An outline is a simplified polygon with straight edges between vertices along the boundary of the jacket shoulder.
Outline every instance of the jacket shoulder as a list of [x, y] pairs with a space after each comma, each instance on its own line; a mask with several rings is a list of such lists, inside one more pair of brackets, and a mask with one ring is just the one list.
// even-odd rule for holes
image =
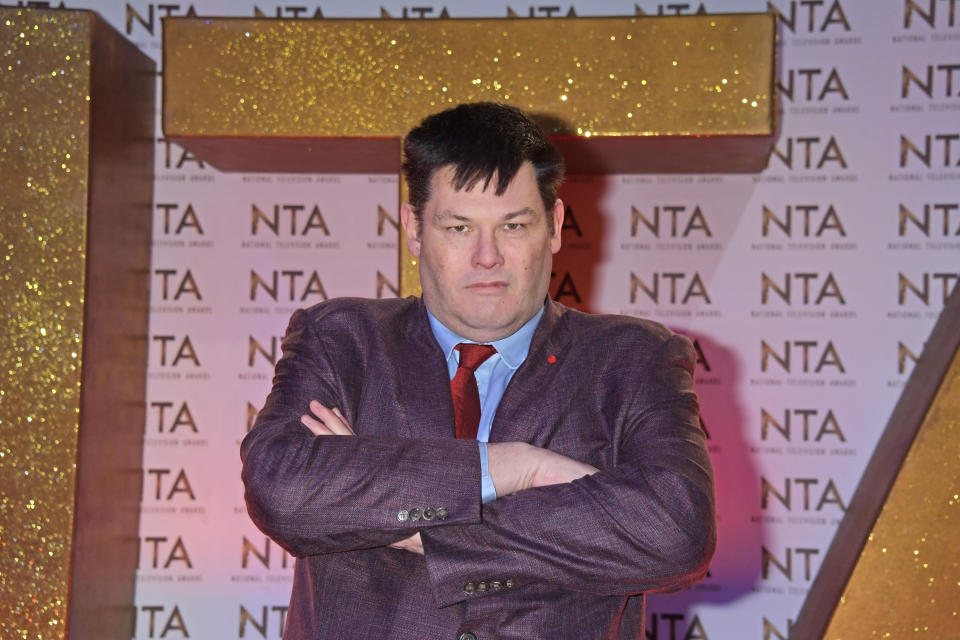
[[418, 299], [414, 297], [383, 299], [375, 299], [355, 297], [340, 297], [330, 299], [297, 312], [307, 320], [313, 322], [331, 322], [346, 321], [351, 322], [361, 318], [376, 323], [397, 321], [415, 311], [418, 306]]
[[678, 367], [692, 374], [697, 366], [697, 349], [690, 339], [671, 330], [662, 324], [648, 319], [612, 314], [590, 314], [566, 308], [560, 320], [565, 324], [572, 343], [582, 362], [591, 362], [605, 370], [616, 371], [620, 380], [627, 379], [629, 372], [641, 373], [648, 372], [651, 367]]
[[613, 346], [643, 346], [655, 348], [672, 339], [688, 340], [662, 324], [648, 319], [616, 314], [591, 314], [564, 307], [562, 317], [573, 336], [589, 336], [591, 340], [601, 340]]
[[387, 341], [396, 341], [399, 335], [406, 334], [411, 326], [415, 325], [422, 306], [418, 298], [390, 299], [375, 299], [345, 297], [331, 299], [305, 309], [298, 310], [291, 316], [287, 330], [287, 338], [312, 335], [327, 345], [335, 345], [340, 350], [350, 345], [370, 345]]

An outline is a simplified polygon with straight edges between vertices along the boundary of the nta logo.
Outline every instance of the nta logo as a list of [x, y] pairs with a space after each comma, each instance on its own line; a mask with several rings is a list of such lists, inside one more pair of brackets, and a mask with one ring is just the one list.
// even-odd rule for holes
[[799, 161], [797, 168], [808, 169], [821, 169], [828, 163], [836, 163], [832, 168], [840, 168], [847, 169], [848, 165], [835, 138], [831, 135], [824, 145], [820, 136], [808, 136], [804, 137], [785, 137], [785, 150], [775, 147], [772, 151], [772, 157], [778, 157], [788, 169], [794, 169], [794, 146], [803, 148], [802, 157]]
[[948, 134], [927, 134], [923, 136], [923, 141], [919, 143], [914, 142], [904, 134], [900, 134], [900, 150], [899, 165], [902, 169], [906, 167], [911, 153], [924, 167], [940, 166], [939, 159], [943, 160], [942, 167], [949, 167], [960, 166], [960, 144], [952, 145], [951, 143], [960, 142], [960, 134], [956, 133]]
[[913, 27], [915, 15], [918, 19], [915, 24], [926, 24], [930, 29], [957, 26], [958, 22], [957, 0], [904, 0], [904, 28], [909, 29]]
[[[960, 97], [960, 81], [955, 84], [954, 73], [960, 71], [960, 63], [927, 65], [925, 71], [915, 72], [904, 64], [902, 67], [901, 98], [910, 98], [910, 89], [914, 85], [929, 98], [940, 97], [941, 92], [944, 98]], [[956, 86], [958, 91], [953, 90]], [[956, 77], [960, 80], [960, 76]]]
[[[838, 71], [835, 67], [829, 69], [823, 78], [824, 70], [819, 68], [800, 68], [787, 70], [783, 79], [777, 81], [776, 86], [786, 99], [793, 101], [797, 99], [809, 102], [813, 101], [822, 102], [828, 97], [838, 97], [844, 100], [849, 100], [849, 96]], [[797, 88], [795, 75], [803, 79]], [[799, 88], [800, 94], [796, 93]]]
[[670, 238], [687, 237], [696, 232], [700, 233], [707, 237], [713, 237], [712, 232], [699, 205], [694, 205], [691, 209], [684, 205], [658, 205], [653, 207], [652, 214], [648, 215], [635, 206], [631, 206], [631, 237], [637, 237], [641, 223], [655, 238], [661, 238], [661, 223], [669, 223], [663, 225], [663, 234]]
[[632, 272], [630, 272], [630, 302], [634, 305], [637, 301], [637, 294], [640, 289], [647, 295], [654, 304], [660, 304], [660, 290], [661, 280], [668, 284], [669, 299], [663, 301], [670, 304], [688, 304], [692, 298], [697, 298], [706, 304], [712, 304], [708, 292], [699, 274], [695, 271], [690, 278], [688, 273], [678, 272], [654, 272], [651, 276], [649, 284]]
[[775, 418], [774, 413], [761, 408], [761, 439], [767, 441], [770, 437], [771, 432], [778, 433], [785, 441], [790, 442], [794, 441], [796, 420], [800, 420], [799, 439], [803, 442], [819, 442], [828, 435], [835, 437], [841, 442], [846, 442], [846, 438], [832, 409], [827, 409], [821, 420], [820, 414], [823, 410], [815, 409], [784, 409], [782, 419]]
[[[923, 203], [922, 213], [917, 213], [901, 203], [899, 207], [899, 221], [898, 234], [901, 238], [907, 235], [908, 223], [918, 230], [926, 237], [931, 237], [932, 233], [941, 233], [944, 237], [951, 236], [960, 236], [960, 203]], [[938, 218], [942, 224], [933, 224]], [[957, 229], [953, 230], [954, 217]]]
[[948, 272], [944, 273], [932, 273], [926, 272], [921, 274], [918, 284], [901, 272], [898, 272], [898, 305], [905, 305], [908, 291], [917, 297], [924, 305], [929, 306], [931, 302], [931, 281], [939, 281], [941, 286], [939, 287], [940, 295], [934, 301], [942, 305], [945, 304], [956, 281], [960, 278], [960, 274]]
[[169, 415], [166, 410], [174, 408], [174, 403], [167, 401], [151, 401], [150, 406], [157, 409], [157, 431], [160, 433], [168, 433], [172, 434], [180, 427], [186, 427], [194, 433], [198, 433], [197, 425], [189, 408], [186, 402], [181, 403], [175, 414], [171, 423], [167, 426], [166, 417]]
[[762, 565], [762, 579], [770, 579], [771, 568], [775, 567], [789, 582], [794, 580], [794, 565], [793, 560], [794, 554], [803, 557], [803, 567], [802, 580], [809, 582], [813, 577], [814, 573], [812, 565], [812, 559], [820, 554], [820, 550], [815, 548], [786, 548], [783, 561], [779, 560], [776, 555], [765, 547], [761, 545]]
[[[761, 509], [766, 510], [771, 507], [770, 497], [774, 498], [789, 511], [793, 511], [795, 507], [803, 511], [821, 511], [826, 505], [833, 504], [842, 512], [846, 512], [846, 507], [833, 480], [828, 478], [823, 490], [819, 491], [820, 480], [816, 478], [785, 478], [783, 482], [783, 490], [781, 491], [771, 482], [761, 475]], [[802, 494], [802, 500], [799, 505], [794, 503], [794, 487], [799, 487], [798, 492]], [[811, 500], [811, 487], [818, 491], [813, 497], [819, 496], [814, 504]]]
[[[829, 299], [842, 305], [846, 304], [843, 294], [833, 274], [829, 271], [821, 281], [822, 274], [810, 272], [789, 273], [783, 274], [783, 285], [765, 272], [761, 272], [761, 304], [766, 305], [770, 303], [771, 292], [788, 305], [798, 302], [803, 305], [820, 305], [825, 299]], [[794, 295], [799, 288], [800, 297]], [[800, 283], [798, 288], [793, 285], [798, 282]]]
[[776, 13], [780, 23], [792, 33], [796, 33], [798, 29], [804, 30], [808, 33], [823, 32], [832, 27], [841, 27], [845, 31], [850, 31], [851, 27], [841, 4], [838, 0], [790, 0], [786, 12], [782, 11], [772, 2], [767, 2], [768, 10]]
[[805, 238], [822, 236], [828, 231], [834, 232], [840, 237], [846, 237], [846, 232], [841, 219], [833, 205], [827, 205], [825, 211], [819, 204], [797, 204], [786, 205], [782, 217], [766, 205], [762, 205], [761, 233], [763, 237], [770, 237], [771, 229], [778, 228], [787, 238], [793, 238], [795, 233]]
[[324, 236], [329, 236], [330, 232], [319, 205], [314, 205], [306, 215], [305, 220], [302, 215], [308, 210], [308, 205], [300, 204], [274, 204], [272, 208], [272, 214], [267, 214], [254, 203], [251, 207], [251, 235], [259, 235], [261, 231], [261, 225], [275, 236], [286, 234], [293, 236], [306, 236], [311, 230], [319, 230]]
[[783, 350], [779, 352], [765, 340], [761, 340], [761, 370], [766, 373], [771, 367], [770, 361], [776, 362], [785, 373], [793, 373], [797, 352], [800, 356], [800, 373], [820, 373], [825, 367], [834, 367], [836, 373], [845, 373], [845, 368], [832, 341], [828, 341], [823, 348], [818, 340], [784, 340], [783, 345]]
[[192, 204], [188, 202], [183, 212], [179, 211], [180, 205], [175, 203], [157, 203], [155, 207], [163, 211], [163, 231], [164, 235], [180, 235], [185, 229], [192, 229], [197, 235], [204, 236], [204, 231], [196, 212]]
[[312, 270], [308, 275], [302, 270], [272, 270], [268, 276], [264, 277], [251, 268], [250, 279], [249, 300], [256, 301], [261, 290], [271, 299], [276, 302], [281, 295], [288, 301], [306, 301], [311, 295], [319, 296], [319, 300], [324, 301], [328, 299], [322, 282], [316, 270]]

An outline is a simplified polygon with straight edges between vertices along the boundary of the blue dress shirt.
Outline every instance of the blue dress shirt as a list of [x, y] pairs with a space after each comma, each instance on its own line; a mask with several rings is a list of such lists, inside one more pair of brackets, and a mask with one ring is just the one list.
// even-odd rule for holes
[[[544, 311], [542, 307], [537, 313], [512, 335], [491, 343], [498, 351], [486, 360], [475, 372], [480, 399], [481, 415], [477, 436], [480, 451], [482, 503], [486, 503], [495, 499], [497, 495], [489, 470], [486, 444], [488, 441], [494, 416], [508, 384], [514, 374], [527, 357], [534, 332]], [[429, 320], [433, 333], [445, 356], [450, 380], [454, 377], [459, 365], [459, 352], [455, 348], [457, 344], [464, 342], [473, 342], [458, 335], [446, 327], [428, 311]]]

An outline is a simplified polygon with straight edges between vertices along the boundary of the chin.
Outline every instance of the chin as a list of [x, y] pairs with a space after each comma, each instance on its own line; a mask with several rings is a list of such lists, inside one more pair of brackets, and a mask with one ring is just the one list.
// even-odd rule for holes
[[[475, 331], [487, 335], [496, 335], [496, 340], [509, 335], [509, 329], [511, 325], [510, 319], [496, 316], [485, 316], [477, 314], [469, 317], [469, 322], [465, 324]], [[501, 335], [504, 331], [508, 331], [508, 333]]]
[[479, 330], [488, 331], [496, 331], [510, 324], [508, 323], [510, 322], [501, 317], [477, 314], [470, 317], [470, 326]]

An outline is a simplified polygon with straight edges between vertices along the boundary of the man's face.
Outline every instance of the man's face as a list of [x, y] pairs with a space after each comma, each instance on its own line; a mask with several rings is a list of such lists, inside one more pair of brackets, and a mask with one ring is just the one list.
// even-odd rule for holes
[[418, 258], [424, 301], [431, 313], [446, 326], [463, 337], [479, 342], [490, 342], [511, 335], [540, 310], [547, 294], [553, 255], [559, 250], [563, 211], [563, 204], [558, 199], [551, 211], [546, 211], [538, 190], [533, 166], [525, 161], [502, 196], [495, 195], [496, 175], [484, 191], [481, 181], [470, 190], [456, 191], [450, 183], [455, 170], [448, 166], [437, 170], [432, 177], [431, 196], [424, 207], [422, 223], [418, 228], [411, 205], [403, 204], [401, 216], [411, 253]]

